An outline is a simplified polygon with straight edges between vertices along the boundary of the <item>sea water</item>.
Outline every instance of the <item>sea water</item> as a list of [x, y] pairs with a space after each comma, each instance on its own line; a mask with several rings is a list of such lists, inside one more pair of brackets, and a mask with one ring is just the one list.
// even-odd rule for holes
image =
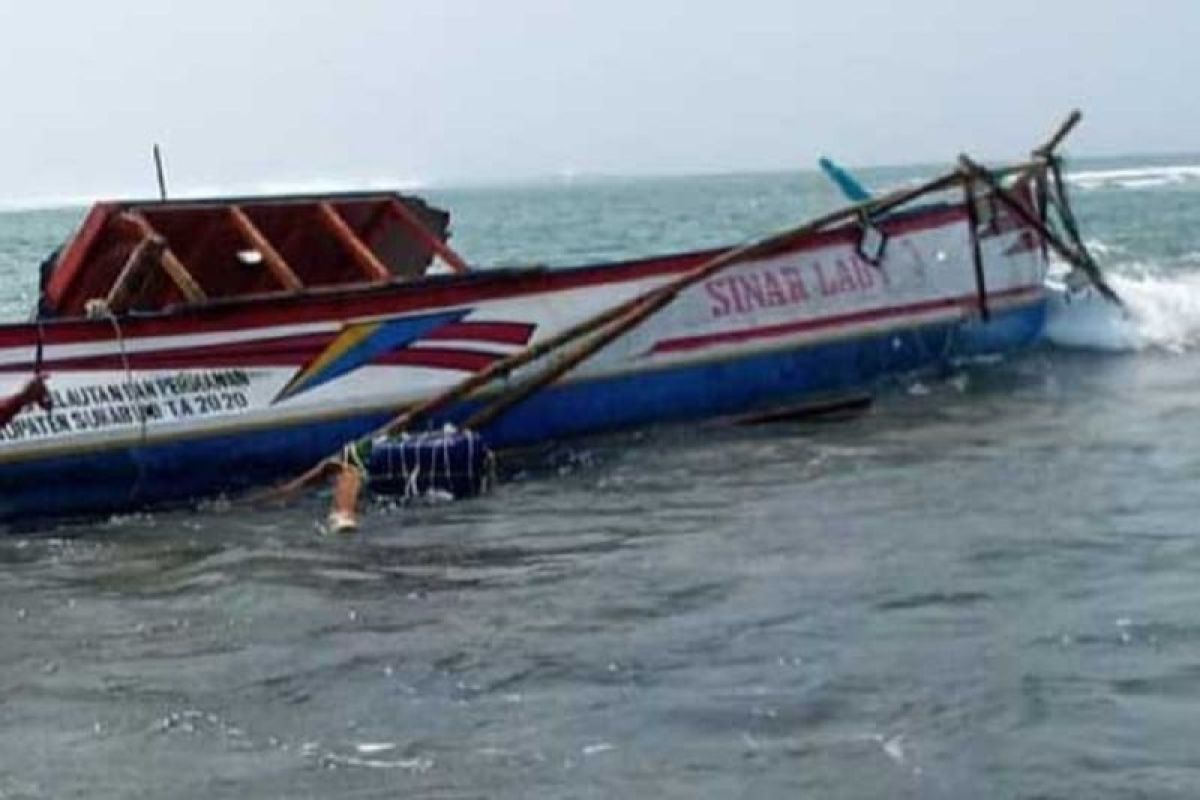
[[[1200, 157], [1072, 163], [1070, 185], [1085, 234], [1128, 309], [1083, 296], [1054, 306], [1045, 345], [1023, 355], [887, 385], [870, 413], [838, 424], [787, 423], [750, 429], [695, 428], [633, 433], [568, 448], [480, 500], [408, 510], [371, 509], [358, 536], [323, 536], [320, 498], [277, 511], [234, 511], [217, 504], [186, 512], [126, 516], [0, 542], [0, 797], [935, 797], [1193, 797], [1200, 782], [1200, 523]], [[490, 265], [571, 264], [743, 241], [840, 202], [818, 175], [788, 174], [558, 181], [425, 192], [455, 213], [454, 243], [475, 262]], [[37, 263], [80, 221], [80, 208], [0, 214], [0, 314], [20, 320], [35, 303]], [[928, 169], [864, 170], [860, 177], [877, 188], [913, 181]]]

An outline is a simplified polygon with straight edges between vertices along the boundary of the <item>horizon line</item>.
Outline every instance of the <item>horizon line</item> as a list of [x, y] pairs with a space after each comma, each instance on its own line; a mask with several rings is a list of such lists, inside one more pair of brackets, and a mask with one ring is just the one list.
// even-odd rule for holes
[[[695, 178], [774, 176], [789, 173], [809, 175], [820, 173], [820, 168], [814, 167], [759, 167], [683, 170], [613, 172], [600, 171], [578, 172], [568, 170], [519, 176], [482, 176], [473, 178], [413, 179], [367, 179], [363, 180], [320, 178], [308, 180], [276, 180], [247, 184], [232, 183], [224, 187], [200, 186], [171, 194], [170, 199], [184, 200], [211, 199], [235, 196], [258, 197], [282, 197], [303, 194], [318, 194], [348, 191], [385, 191], [433, 193], [491, 189], [530, 187], [613, 181], [673, 180]], [[115, 200], [125, 202], [146, 201], [150, 199], [145, 192], [110, 191], [91, 195], [75, 194], [52, 195], [24, 199], [0, 197], [0, 213], [20, 213], [85, 209], [98, 202]], [[1145, 165], [1164, 167], [1200, 166], [1200, 151], [1170, 151], [1076, 155], [1073, 160], [1091, 162], [1115, 160], [1187, 158], [1195, 163]], [[838, 162], [851, 169], [866, 170], [924, 170], [952, 166], [952, 162], [919, 161], [906, 163], [886, 162], [862, 163]]]

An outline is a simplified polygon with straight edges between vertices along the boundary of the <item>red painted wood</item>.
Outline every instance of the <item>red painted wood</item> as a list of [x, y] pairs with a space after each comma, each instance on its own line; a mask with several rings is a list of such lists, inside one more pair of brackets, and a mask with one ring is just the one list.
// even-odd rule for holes
[[119, 209], [116, 203], [98, 203], [92, 207], [78, 232], [72, 239], [68, 247], [60, 255], [55, 269], [50, 278], [46, 293], [51, 307], [57, 307], [63, 300], [65, 295], [76, 280], [81, 266], [110, 218]]
[[469, 272], [470, 268], [462, 258], [444, 242], [430, 231], [401, 201], [392, 197], [388, 202], [388, 210], [429, 248], [440, 257], [457, 272], [462, 273]]

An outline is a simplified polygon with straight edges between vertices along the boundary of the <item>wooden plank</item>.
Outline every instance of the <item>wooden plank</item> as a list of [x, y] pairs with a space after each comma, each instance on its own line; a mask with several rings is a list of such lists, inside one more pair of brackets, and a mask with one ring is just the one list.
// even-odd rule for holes
[[455, 272], [462, 273], [469, 272], [470, 268], [464, 260], [457, 253], [425, 226], [415, 214], [396, 197], [390, 197], [387, 202], [388, 211], [435, 254], [443, 259]]
[[370, 280], [376, 282], [387, 282], [393, 278], [392, 273], [357, 235], [332, 204], [325, 202], [319, 202], [317, 207], [319, 217], [326, 228], [349, 253], [361, 272]]
[[261, 232], [240, 206], [234, 205], [228, 210], [233, 224], [249, 245], [261, 254], [266, 265], [279, 284], [287, 290], [298, 291], [304, 288], [303, 283], [281, 255]]
[[74, 281], [109, 220], [118, 208], [112, 203], [98, 203], [92, 207], [79, 230], [60, 253], [45, 292], [47, 301], [58, 311], [64, 310], [61, 306], [68, 298], [64, 297], [73, 286]]
[[378, 203], [372, 209], [359, 237], [363, 242], [369, 246], [371, 242], [381, 230], [384, 222], [392, 216], [388, 208], [388, 203], [386, 202]]
[[[153, 309], [161, 307], [157, 301], [163, 289], [164, 273], [160, 270], [147, 275], [145, 280], [135, 288], [135, 293], [128, 299], [128, 308], [140, 309], [143, 300], [148, 299], [151, 304], [148, 308]], [[184, 264], [203, 264], [206, 251], [211, 242], [220, 231], [225, 219], [212, 219], [206, 226], [197, 240], [181, 254], [180, 258]]]
[[112, 313], [122, 313], [129, 308], [133, 299], [133, 291], [139, 279], [146, 277], [144, 274], [153, 262], [161, 259], [161, 252], [165, 247], [165, 243], [160, 237], [148, 236], [143, 238], [135, 245], [107, 296], [104, 303]]
[[139, 211], [130, 211], [121, 215], [122, 221], [138, 230], [143, 238], [156, 238], [163, 241], [164, 245], [159, 261], [160, 265], [172, 280], [188, 302], [200, 302], [207, 299], [207, 295], [193, 277], [191, 273], [172, 251], [164, 238], [156, 231], [148, 220]]

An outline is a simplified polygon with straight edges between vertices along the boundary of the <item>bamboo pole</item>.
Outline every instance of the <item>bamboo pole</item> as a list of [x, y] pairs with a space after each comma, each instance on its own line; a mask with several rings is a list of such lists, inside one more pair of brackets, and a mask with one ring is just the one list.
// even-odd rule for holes
[[986, 278], [985, 274], [981, 240], [979, 233], [979, 216], [975, 191], [975, 181], [969, 177], [964, 183], [964, 196], [972, 255], [972, 260], [976, 284], [977, 301], [982, 320], [986, 322], [990, 320], [990, 311], [987, 298]]
[[281, 255], [261, 232], [241, 207], [233, 204], [229, 209], [230, 217], [235, 227], [249, 245], [260, 253], [269, 270], [285, 290], [298, 291], [304, 288], [303, 283]]
[[[977, 224], [970, 178], [958, 173], [950, 173], [909, 190], [901, 190], [832, 213], [800, 227], [745, 246], [718, 257], [696, 268], [673, 283], [635, 299], [626, 314], [573, 353], [567, 354], [543, 373], [514, 388], [471, 416], [464, 424], [468, 428], [482, 428], [542, 388], [568, 373], [578, 365], [664, 307], [686, 288], [709, 277], [721, 269], [789, 239], [817, 231], [847, 215], [853, 216], [878, 214], [924, 195], [960, 182], [966, 189], [966, 202], [969, 225]], [[981, 252], [977, 232], [973, 232], [975, 251], [975, 270], [981, 315], [985, 322], [990, 318]], [[1010, 172], [1020, 166], [1004, 170]]]
[[543, 372], [502, 395], [491, 403], [468, 418], [462, 425], [469, 429], [482, 429], [538, 391], [568, 373], [603, 348], [630, 331], [643, 321], [663, 308], [673, 299], [673, 295], [659, 295], [645, 300], [626, 315], [618, 319], [575, 350], [563, 355]]
[[986, 184], [995, 196], [1027, 224], [1040, 234], [1045, 242], [1069, 263], [1084, 272], [1095, 287], [1104, 297], [1118, 306], [1124, 307], [1123, 301], [1107, 283], [1094, 262], [1070, 248], [1046, 225], [1017, 198], [1009, 190], [1005, 189], [993, 175], [966, 155], [962, 153], [959, 160], [965, 174], [972, 176]]
[[[492, 364], [439, 394], [402, 411], [384, 425], [355, 441], [360, 442], [401, 432], [420, 419], [472, 395], [479, 389], [526, 365], [606, 326], [611, 326], [535, 378], [517, 387], [493, 403], [494, 411], [485, 408], [472, 417], [489, 421], [550, 381], [556, 379], [664, 307], [686, 289], [735, 264], [806, 235], [818, 232], [834, 224], [889, 211], [921, 197], [959, 185], [964, 181], [963, 171], [955, 170], [908, 188], [903, 188], [841, 208], [789, 229], [725, 251], [664, 285], [644, 292], [585, 319], [549, 338]], [[333, 453], [299, 477], [263, 496], [248, 498], [249, 503], [287, 497], [312, 482], [342, 471], [344, 467]], [[1031, 167], [1030, 162], [1003, 168], [1000, 173], [1005, 175]]]
[[1079, 109], [1073, 109], [1066, 118], [1046, 141], [1031, 151], [1032, 163], [1026, 168], [1017, 173], [1016, 183], [1020, 183], [1026, 180], [1038, 170], [1044, 170], [1049, 160], [1055, 157], [1054, 152], [1081, 121], [1083, 116]]
[[820, 231], [832, 224], [853, 219], [865, 212], [878, 213], [899, 206], [925, 194], [942, 190], [962, 181], [962, 175], [956, 171], [924, 182], [918, 186], [894, 191], [870, 200], [850, 205], [789, 229], [723, 252], [662, 286], [649, 290], [585, 319], [550, 338], [494, 363], [442, 393], [403, 412], [368, 437], [393, 434], [402, 431], [415, 421], [471, 394], [476, 390], [521, 367], [609, 324], [625, 318], [613, 338], [628, 330], [648, 316], [637, 312], [644, 305], [659, 309], [685, 289], [708, 278], [733, 264], [802, 236]]
[[349, 254], [362, 273], [370, 280], [376, 282], [387, 282], [393, 277], [390, 271], [355, 233], [350, 226], [334, 207], [329, 202], [320, 202], [317, 206], [318, 214], [323, 224]]
[[1081, 110], [1073, 109], [1065, 120], [1046, 142], [1032, 151], [1033, 156], [1045, 158], [1051, 155], [1082, 120]]

